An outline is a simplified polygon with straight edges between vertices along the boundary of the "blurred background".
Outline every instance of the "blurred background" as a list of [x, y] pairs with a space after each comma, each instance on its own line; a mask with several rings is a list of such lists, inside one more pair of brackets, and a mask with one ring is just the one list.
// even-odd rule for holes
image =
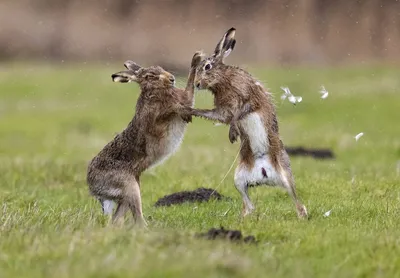
[[97, 61], [120, 62], [128, 58], [146, 64], [157, 64], [186, 71], [187, 66], [193, 52], [200, 49], [210, 53], [217, 41], [227, 29], [233, 26], [237, 28], [237, 49], [231, 60], [243, 64], [263, 65], [267, 64], [320, 64], [327, 65], [349, 63], [398, 63], [400, 59], [400, 2], [396, 0], [228, 0], [221, 1], [211, 0], [198, 1], [194, 0], [101, 0], [3, 0], [0, 4], [0, 61], [10, 60], [71, 61]]

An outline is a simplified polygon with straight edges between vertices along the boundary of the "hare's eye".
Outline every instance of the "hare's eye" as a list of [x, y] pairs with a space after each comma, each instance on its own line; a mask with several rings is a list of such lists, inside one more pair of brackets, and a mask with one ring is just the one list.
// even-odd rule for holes
[[211, 69], [212, 68], [211, 64], [206, 64], [204, 68], [206, 71]]

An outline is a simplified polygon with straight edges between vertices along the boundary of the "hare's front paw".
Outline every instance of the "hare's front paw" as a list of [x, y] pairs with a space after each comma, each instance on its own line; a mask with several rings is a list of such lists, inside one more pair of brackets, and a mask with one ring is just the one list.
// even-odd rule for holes
[[232, 123], [230, 124], [229, 135], [229, 139], [231, 143], [232, 143], [236, 142], [238, 137], [240, 134], [240, 132], [236, 124], [237, 123]]
[[201, 51], [197, 51], [192, 58], [191, 65], [192, 68], [196, 68], [200, 63], [204, 57], [204, 53]]
[[188, 123], [192, 122], [192, 109], [190, 108], [186, 108], [182, 111], [181, 111], [180, 115], [184, 122]]
[[193, 122], [192, 121], [192, 117], [190, 114], [189, 116], [185, 115], [186, 116], [182, 115], [181, 118], [182, 118], [184, 122], [189, 123]]

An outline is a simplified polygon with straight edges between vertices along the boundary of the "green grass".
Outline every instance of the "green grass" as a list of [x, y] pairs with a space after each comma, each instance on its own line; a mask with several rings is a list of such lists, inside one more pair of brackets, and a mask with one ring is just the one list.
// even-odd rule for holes
[[[282, 189], [263, 187], [251, 189], [250, 194], [257, 208], [254, 214], [244, 220], [240, 219], [241, 199], [233, 185], [233, 171], [220, 183], [233, 161], [239, 145], [229, 143], [227, 127], [214, 125], [204, 120], [195, 119], [188, 129], [180, 150], [164, 164], [144, 174], [142, 181], [143, 211], [149, 224], [149, 231], [139, 231], [131, 228], [128, 220], [125, 227], [118, 229], [107, 226], [107, 219], [102, 216], [99, 204], [89, 196], [85, 180], [87, 162], [130, 121], [138, 95], [138, 86], [130, 84], [113, 84], [109, 74], [121, 69], [120, 65], [107, 66], [103, 65], [91, 66], [79, 64], [73, 66], [55, 67], [40, 65], [15, 65], [4, 66], [0, 79], [0, 277], [286, 277], [400, 277], [400, 195], [398, 162], [400, 158], [400, 71], [394, 68], [380, 67], [321, 69], [281, 69], [251, 70], [275, 95], [282, 139], [287, 146], [325, 147], [332, 148], [337, 156], [336, 160], [318, 161], [308, 158], [291, 158], [299, 195], [308, 208], [311, 218], [307, 221], [298, 220], [291, 200]], [[184, 205], [165, 208], [152, 207], [159, 197], [181, 190], [192, 190], [202, 186], [214, 188], [233, 199], [228, 201]], [[258, 245], [233, 244], [225, 241], [210, 241], [195, 239], [193, 235], [221, 225], [230, 229], [240, 229], [245, 235], [254, 235], [259, 241]], [[280, 100], [282, 85], [288, 85], [294, 94], [303, 96], [303, 102], [295, 106]], [[211, 107], [212, 99], [208, 92], [200, 92], [196, 97], [196, 107]], [[321, 100], [318, 91], [322, 83], [331, 92], [327, 100]], [[360, 132], [366, 133], [357, 143], [353, 137]], [[327, 210], [333, 210], [330, 217], [322, 217]]]

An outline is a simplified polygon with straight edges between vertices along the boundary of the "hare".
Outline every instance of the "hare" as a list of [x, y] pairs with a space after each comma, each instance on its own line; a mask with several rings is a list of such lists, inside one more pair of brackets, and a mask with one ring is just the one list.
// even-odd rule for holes
[[262, 185], [280, 186], [286, 189], [294, 201], [299, 218], [307, 217], [306, 207], [298, 200], [295, 189], [295, 184], [291, 169], [289, 157], [279, 136], [278, 123], [271, 94], [263, 89], [262, 85], [247, 72], [241, 68], [224, 64], [224, 58], [228, 56], [234, 48], [236, 42], [235, 37], [235, 28], [231, 28], [224, 35], [216, 47], [213, 55], [207, 58], [202, 57], [202, 61], [197, 65], [194, 81], [196, 89], [209, 89], [214, 96], [215, 108], [211, 110], [191, 109], [191, 115], [196, 116], [230, 125], [229, 136], [231, 143], [235, 142], [240, 135], [241, 145], [239, 163], [235, 171], [234, 185], [241, 194], [244, 206], [242, 211], [243, 216], [250, 214], [255, 208], [248, 195], [248, 187]]
[[184, 112], [186, 107], [194, 107], [194, 88], [193, 84], [196, 62], [200, 62], [201, 58], [198, 52], [193, 57], [193, 62], [185, 90], [174, 87], [175, 79], [173, 75], [158, 66], [144, 68], [131, 61], [126, 61], [124, 65], [128, 70], [112, 74], [113, 81], [124, 83], [134, 81], [140, 85], [141, 92], [137, 102], [135, 115], [127, 127], [102, 149], [89, 163], [87, 177], [90, 193], [100, 201], [105, 214], [112, 214], [113, 202], [118, 204], [117, 208], [112, 217], [112, 222], [116, 223], [128, 210], [132, 212], [135, 222], [143, 226], [147, 225], [142, 215], [142, 208], [140, 192], [140, 175], [147, 169], [163, 162], [178, 149], [182, 141], [187, 123], [191, 121], [191, 116]]

